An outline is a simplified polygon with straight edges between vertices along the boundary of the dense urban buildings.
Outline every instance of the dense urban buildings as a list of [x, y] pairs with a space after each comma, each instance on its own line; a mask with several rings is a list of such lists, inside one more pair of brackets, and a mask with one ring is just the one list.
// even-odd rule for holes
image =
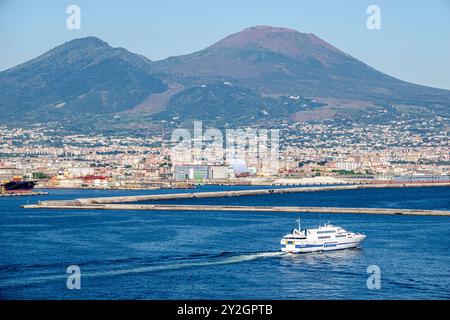
[[193, 182], [252, 182], [291, 178], [295, 179], [321, 177], [376, 179], [391, 179], [396, 176], [433, 175], [448, 175], [450, 171], [449, 122], [447, 118], [437, 117], [423, 122], [399, 121], [376, 125], [363, 125], [326, 121], [311, 123], [290, 123], [286, 122], [270, 124], [280, 129], [279, 167], [276, 171], [268, 169], [264, 164], [267, 159], [253, 158], [228, 160], [224, 158], [222, 163], [210, 163], [206, 157], [194, 162], [189, 155], [203, 151], [194, 148], [185, 150], [187, 155], [185, 163], [179, 157], [174, 164], [171, 159], [173, 146], [169, 138], [158, 135], [143, 137], [66, 134], [53, 125], [38, 125], [25, 129], [0, 127], [0, 179], [6, 180], [16, 176], [39, 180], [42, 185], [53, 187], [126, 187], [135, 188], [156, 186], [161, 183], [186, 181]]

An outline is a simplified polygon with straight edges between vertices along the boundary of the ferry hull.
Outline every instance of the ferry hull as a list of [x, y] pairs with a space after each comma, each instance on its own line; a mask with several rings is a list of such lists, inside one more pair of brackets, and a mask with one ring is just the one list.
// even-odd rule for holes
[[329, 243], [317, 244], [295, 245], [287, 245], [280, 250], [287, 253], [295, 254], [306, 253], [317, 252], [334, 251], [348, 249], [356, 248], [360, 246], [364, 238], [360, 240], [350, 242], [338, 243]]

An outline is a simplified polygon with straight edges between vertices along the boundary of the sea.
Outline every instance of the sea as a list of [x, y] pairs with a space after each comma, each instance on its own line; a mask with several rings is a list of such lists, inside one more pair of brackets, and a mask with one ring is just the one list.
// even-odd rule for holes
[[[48, 199], [54, 200], [92, 197], [177, 192], [234, 190], [264, 187], [234, 186], [200, 186], [195, 190], [115, 191], [111, 190], [47, 190], [50, 195], [0, 198], [0, 299], [309, 299], [450, 299], [450, 217], [393, 215], [292, 213], [288, 212], [135, 211], [22, 209], [21, 205]], [[211, 204], [234, 205], [364, 207], [433, 209], [450, 210], [450, 187], [432, 187], [423, 188], [364, 189], [237, 197], [169, 200], [157, 202], [169, 204]], [[294, 229], [300, 216], [303, 227], [315, 227], [322, 223], [329, 222], [351, 231], [364, 233], [367, 237], [361, 248], [332, 252], [291, 255], [280, 252], [280, 238]]]

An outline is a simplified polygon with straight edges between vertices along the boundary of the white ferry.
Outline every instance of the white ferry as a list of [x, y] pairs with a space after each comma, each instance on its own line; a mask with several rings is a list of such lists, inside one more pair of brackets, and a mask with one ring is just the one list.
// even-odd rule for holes
[[361, 242], [367, 237], [363, 234], [350, 232], [340, 227], [329, 224], [326, 224], [317, 228], [306, 229], [301, 230], [300, 219], [297, 220], [299, 225], [298, 229], [293, 229], [292, 233], [285, 235], [280, 242], [282, 246], [281, 251], [289, 253], [304, 253], [322, 251], [329, 251], [353, 248], [360, 246]]

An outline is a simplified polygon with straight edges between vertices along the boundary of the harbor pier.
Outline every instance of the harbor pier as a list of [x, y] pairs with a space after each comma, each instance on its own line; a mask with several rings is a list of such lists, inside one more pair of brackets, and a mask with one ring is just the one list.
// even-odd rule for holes
[[[220, 211], [275, 212], [320, 213], [343, 213], [360, 214], [419, 215], [450, 216], [450, 210], [433, 210], [411, 209], [387, 208], [357, 208], [335, 207], [269, 206], [250, 206], [196, 205], [152, 204], [138, 204], [138, 202], [147, 201], [205, 198], [232, 197], [281, 194], [292, 193], [345, 190], [366, 189], [391, 188], [406, 188], [430, 186], [436, 186], [436, 184], [421, 184], [377, 184], [355, 185], [345, 185], [306, 187], [273, 188], [265, 189], [221, 191], [213, 192], [200, 192], [165, 194], [156, 194], [132, 196], [127, 196], [92, 198], [84, 198], [67, 200], [40, 201], [36, 204], [28, 205], [24, 205], [23, 208], [32, 209], [66, 209], [89, 210], [166, 211]], [[439, 186], [450, 186], [450, 183], [440, 183]]]
[[304, 213], [327, 213], [374, 214], [397, 215], [450, 216], [450, 211], [440, 210], [407, 209], [389, 208], [355, 208], [333, 207], [314, 207], [270, 206], [232, 206], [210, 205], [169, 205], [133, 204], [99, 204], [77, 205], [59, 205], [55, 204], [51, 205], [33, 204], [35, 205], [24, 205], [23, 208], [34, 209], [66, 209], [89, 210], [116, 210], [139, 211], [229, 211], [252, 212], [281, 212]]
[[64, 205], [68, 206], [73, 205], [103, 204], [136, 202], [184, 199], [207, 198], [233, 197], [280, 194], [309, 192], [332, 191], [346, 190], [367, 189], [390, 188], [402, 188], [425, 187], [450, 186], [450, 183], [429, 184], [420, 183], [416, 184], [374, 184], [352, 185], [319, 186], [311, 187], [298, 187], [278, 188], [243, 190], [220, 191], [212, 192], [195, 192], [185, 193], [163, 194], [156, 194], [132, 196], [103, 197], [97, 198], [84, 198], [69, 200], [47, 201], [41, 201], [40, 204], [45, 205]]
[[18, 192], [4, 193], [0, 193], [0, 197], [11, 197], [28, 196], [33, 196], [44, 195], [48, 195], [48, 192], [44, 192], [39, 191], [35, 192]]

